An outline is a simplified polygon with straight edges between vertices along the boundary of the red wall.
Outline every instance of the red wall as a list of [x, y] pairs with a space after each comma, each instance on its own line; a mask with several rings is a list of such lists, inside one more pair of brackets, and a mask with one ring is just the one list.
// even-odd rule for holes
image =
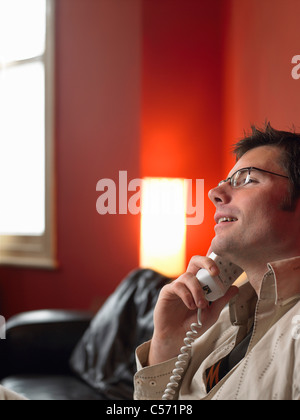
[[57, 6], [56, 107], [57, 207], [58, 269], [54, 271], [6, 268], [0, 268], [0, 313], [6, 317], [21, 311], [42, 308], [88, 308], [103, 296], [109, 295], [124, 276], [138, 265], [138, 218], [133, 216], [100, 216], [96, 211], [97, 192], [96, 185], [99, 179], [106, 178], [118, 179], [119, 170], [127, 170], [130, 178], [138, 178], [140, 174], [140, 107], [141, 9], [139, 0], [58, 0]]
[[[117, 180], [119, 170], [127, 170], [129, 179], [145, 176], [180, 176], [193, 179], [205, 178], [206, 193], [221, 176], [221, 85], [219, 63], [222, 51], [222, 17], [221, 0], [207, 1], [189, 0], [188, 8], [183, 0], [154, 1], [150, 0], [62, 0], [57, 2], [57, 97], [56, 112], [58, 255], [59, 269], [54, 271], [0, 268], [1, 311], [6, 317], [21, 311], [47, 307], [88, 308], [101, 298], [109, 295], [128, 272], [138, 266], [139, 216], [99, 216], [96, 211], [96, 182], [105, 177]], [[206, 252], [213, 230], [212, 207], [206, 204], [205, 224], [188, 230], [188, 255]]]
[[[7, 317], [21, 311], [47, 307], [90, 308], [99, 298], [108, 296], [129, 271], [138, 266], [139, 228], [139, 216], [100, 216], [96, 211], [96, 184], [99, 179], [110, 178], [117, 181], [119, 170], [127, 170], [129, 179], [145, 176], [167, 176], [205, 179], [205, 193], [227, 174], [234, 162], [228, 149], [252, 123], [262, 124], [267, 117], [274, 126], [285, 129], [294, 124], [300, 126], [298, 107], [300, 80], [296, 81], [291, 78], [292, 56], [299, 54], [297, 18], [300, 12], [299, 0], [113, 0], [58, 0], [57, 5], [56, 124], [58, 252], [59, 269], [52, 271], [6, 268], [0, 267], [0, 313]], [[187, 257], [205, 253], [213, 233], [213, 205], [206, 199], [204, 224], [188, 228]]]
[[[224, 142], [225, 150], [230, 148], [235, 141], [242, 136], [244, 129], [249, 130], [251, 124], [263, 125], [266, 119], [271, 121], [272, 126], [279, 129], [290, 130], [294, 124], [300, 132], [300, 115], [299, 111], [300, 101], [300, 80], [294, 80], [291, 76], [292, 67], [296, 65], [291, 64], [292, 57], [300, 54], [299, 39], [299, 26], [300, 4], [299, 0], [253, 0], [249, 1], [231, 0], [227, 2], [230, 8], [230, 17], [227, 34], [227, 47], [226, 60], [224, 68], [224, 107], [225, 119]], [[226, 152], [224, 158], [226, 173], [230, 170], [233, 160]]]
[[145, 0], [143, 10], [143, 60], [142, 77], [143, 83], [141, 168], [142, 176], [154, 176], [181, 177], [191, 179], [205, 179], [205, 217], [203, 225], [187, 227], [187, 261], [195, 254], [206, 254], [213, 232], [213, 206], [207, 199], [207, 192], [215, 185], [222, 175], [222, 154], [219, 150], [222, 146], [222, 74], [224, 18], [223, 0], [206, 1], [192, 0], [187, 1], [177, 0], [167, 0], [161, 1]]

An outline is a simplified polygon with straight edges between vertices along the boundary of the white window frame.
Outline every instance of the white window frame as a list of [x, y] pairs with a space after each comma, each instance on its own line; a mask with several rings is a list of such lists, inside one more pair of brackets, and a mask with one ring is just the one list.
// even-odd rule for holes
[[46, 0], [47, 4], [46, 25], [46, 41], [45, 54], [40, 59], [45, 65], [45, 231], [43, 235], [39, 236], [14, 236], [0, 235], [0, 265], [5, 265], [20, 266], [52, 269], [57, 267], [56, 252], [56, 244], [55, 195], [54, 138], [55, 132], [54, 128], [55, 124], [54, 108], [55, 100], [55, 0]]

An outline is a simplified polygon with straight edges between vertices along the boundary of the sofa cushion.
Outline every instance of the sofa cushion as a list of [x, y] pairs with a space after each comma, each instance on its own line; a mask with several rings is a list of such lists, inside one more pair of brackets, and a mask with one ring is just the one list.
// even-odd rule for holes
[[18, 375], [5, 378], [2, 382], [2, 385], [6, 388], [15, 392], [20, 395], [21, 395], [30, 400], [106, 400], [105, 396], [90, 387], [78, 378], [67, 375]]
[[136, 270], [127, 277], [103, 306], [93, 320], [89, 328], [73, 352], [70, 362], [71, 367], [76, 374], [108, 399], [133, 399], [133, 377], [136, 370], [135, 363], [135, 350], [137, 346], [150, 339], [153, 333], [153, 312], [160, 290], [170, 279], [152, 270]]

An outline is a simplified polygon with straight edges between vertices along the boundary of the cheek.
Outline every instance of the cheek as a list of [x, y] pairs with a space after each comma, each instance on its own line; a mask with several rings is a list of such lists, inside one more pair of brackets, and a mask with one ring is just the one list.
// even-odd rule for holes
[[263, 239], [267, 240], [268, 239], [274, 240], [279, 237], [283, 230], [285, 230], [286, 218], [285, 212], [279, 210], [277, 205], [276, 207], [273, 202], [256, 203], [256, 205], [251, 206], [252, 211], [247, 212], [247, 215], [245, 219], [245, 232], [253, 237], [261, 240]]
[[245, 234], [255, 235], [259, 236], [264, 235], [272, 229], [276, 218], [276, 214], [278, 211], [278, 209], [276, 213], [274, 206], [270, 203], [260, 201], [255, 203], [248, 203], [247, 210], [243, 213], [242, 220], [242, 225], [245, 230]]

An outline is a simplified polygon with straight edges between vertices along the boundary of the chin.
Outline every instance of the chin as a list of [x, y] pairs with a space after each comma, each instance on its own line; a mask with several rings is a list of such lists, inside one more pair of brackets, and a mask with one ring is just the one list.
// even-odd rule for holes
[[221, 240], [221, 238], [217, 237], [215, 237], [212, 242], [210, 250], [219, 256], [231, 260], [231, 256], [235, 253], [233, 243], [227, 240]]

